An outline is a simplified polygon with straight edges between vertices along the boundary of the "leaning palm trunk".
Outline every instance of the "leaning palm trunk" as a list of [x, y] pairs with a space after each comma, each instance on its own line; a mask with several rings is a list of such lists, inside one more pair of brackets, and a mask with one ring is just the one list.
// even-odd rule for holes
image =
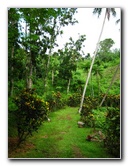
[[96, 47], [92, 61], [89, 72], [87, 78], [87, 80], [86, 80], [84, 88], [82, 97], [79, 110], [78, 112], [81, 113], [82, 108], [84, 100], [84, 98], [87, 87], [91, 73], [92, 69], [95, 59], [98, 49], [101, 36], [103, 32], [103, 30], [105, 23], [107, 12], [107, 10], [106, 10], [104, 19], [102, 27], [98, 41]]
[[114, 82], [117, 72], [120, 66], [120, 63], [117, 67], [115, 72], [113, 76], [110, 84], [107, 90], [105, 95], [102, 100], [99, 107], [101, 107], [103, 103], [104, 102], [107, 95], [111, 87]]

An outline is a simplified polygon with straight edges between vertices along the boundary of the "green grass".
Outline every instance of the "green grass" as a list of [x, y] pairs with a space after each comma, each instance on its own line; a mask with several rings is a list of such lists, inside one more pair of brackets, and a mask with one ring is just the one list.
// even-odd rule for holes
[[75, 108], [67, 107], [65, 108], [51, 113], [49, 118], [51, 119], [51, 122], [44, 122], [38, 131], [38, 133], [34, 133], [34, 135], [28, 139], [25, 143], [18, 148], [13, 151], [9, 150], [9, 158], [112, 158], [105, 150], [102, 144], [103, 143], [95, 142], [90, 142], [86, 141], [86, 139], [87, 135], [92, 133], [94, 129], [88, 128], [78, 128], [77, 123], [80, 119], [80, 115], [78, 113], [78, 108]]

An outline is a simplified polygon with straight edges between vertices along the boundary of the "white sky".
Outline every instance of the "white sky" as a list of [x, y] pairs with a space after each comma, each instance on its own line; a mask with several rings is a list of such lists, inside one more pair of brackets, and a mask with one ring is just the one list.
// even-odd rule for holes
[[[63, 28], [64, 33], [61, 37], [60, 35], [57, 40], [59, 45], [59, 48], [56, 49], [64, 48], [63, 47], [63, 46], [66, 42], [70, 41], [69, 40], [70, 35], [74, 40], [77, 40], [78, 38], [78, 32], [81, 35], [85, 34], [86, 36], [85, 47], [83, 48], [85, 55], [88, 53], [89, 53], [92, 55], [95, 49], [100, 33], [104, 17], [105, 13], [105, 8], [102, 12], [102, 13], [98, 19], [98, 15], [94, 15], [93, 13], [93, 9], [95, 8], [78, 8], [78, 13], [76, 13], [74, 17], [78, 20], [79, 23], [76, 24], [72, 26], [73, 25], [69, 25]], [[117, 13], [116, 17], [111, 16], [109, 22], [106, 18], [106, 20], [103, 32], [101, 39], [101, 41], [107, 38], [111, 38], [114, 40], [115, 44], [114, 44], [113, 48], [120, 48], [120, 23], [116, 24], [115, 25], [116, 20], [120, 18], [120, 8], [115, 8]]]

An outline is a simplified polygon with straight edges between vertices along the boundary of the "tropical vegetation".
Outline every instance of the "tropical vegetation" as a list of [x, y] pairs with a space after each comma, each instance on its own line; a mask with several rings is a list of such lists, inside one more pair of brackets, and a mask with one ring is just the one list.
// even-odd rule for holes
[[[89, 52], [86, 56], [83, 51], [84, 41], [87, 40], [85, 34], [79, 36], [75, 41], [71, 36], [62, 49], [58, 49], [58, 51], [54, 51], [54, 47], [58, 47], [57, 36], [63, 35], [63, 26], [73, 25], [78, 23], [74, 16], [77, 12], [77, 8], [9, 8], [8, 11], [8, 133], [9, 157], [12, 158], [94, 158], [121, 158], [121, 132], [120, 120], [121, 116], [120, 105], [120, 49], [111, 49], [115, 42], [110, 37], [102, 41], [100, 40], [105, 24], [106, 17], [110, 20], [110, 14], [116, 15], [116, 10], [113, 8], [107, 8], [105, 11], [105, 16], [103, 24], [96, 48], [93, 57]], [[95, 15], [97, 12], [99, 17], [103, 8], [96, 8], [92, 10]], [[27, 149], [27, 143], [31, 143], [32, 147]], [[79, 121], [84, 125], [79, 127]], [[23, 151], [24, 147], [27, 150]]]

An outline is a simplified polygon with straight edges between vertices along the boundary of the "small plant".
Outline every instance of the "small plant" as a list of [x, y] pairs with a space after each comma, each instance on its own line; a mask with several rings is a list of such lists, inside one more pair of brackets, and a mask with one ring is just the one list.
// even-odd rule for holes
[[17, 126], [19, 142], [17, 143], [19, 144], [23, 141], [25, 141], [28, 136], [32, 135], [33, 132], [38, 130], [39, 126], [41, 125], [42, 121], [46, 119], [49, 110], [49, 106], [48, 102], [46, 102], [38, 97], [36, 94], [34, 89], [24, 89], [21, 93], [15, 100], [15, 102], [18, 108], [16, 112]]

